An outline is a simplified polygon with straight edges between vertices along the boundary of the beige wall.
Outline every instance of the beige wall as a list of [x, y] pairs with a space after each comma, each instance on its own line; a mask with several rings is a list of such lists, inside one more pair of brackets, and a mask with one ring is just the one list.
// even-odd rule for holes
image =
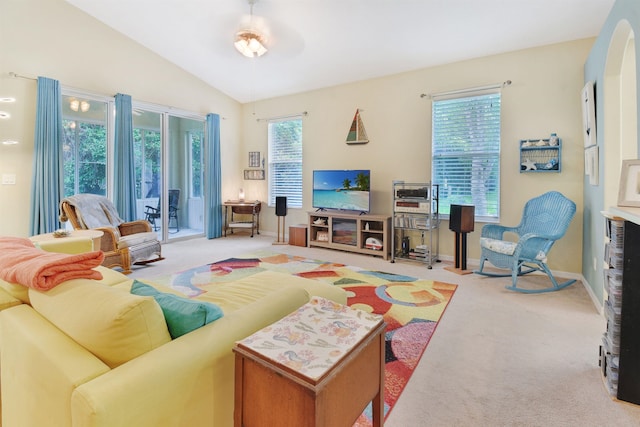
[[[511, 80], [512, 84], [504, 89], [502, 101], [501, 206], [503, 224], [518, 225], [525, 201], [548, 190], [559, 190], [577, 203], [578, 211], [565, 239], [557, 243], [549, 263], [552, 269], [576, 273], [581, 272], [583, 161], [580, 92], [583, 85], [583, 66], [594, 39], [589, 39], [498, 55], [310, 92], [247, 104], [244, 108], [245, 153], [241, 153], [239, 169], [246, 168], [247, 151], [260, 151], [267, 154], [266, 121], [255, 120], [307, 111], [308, 115], [303, 120], [304, 158], [304, 209], [289, 209], [287, 224], [304, 223], [311, 208], [312, 169], [339, 169], [356, 168], [371, 169], [372, 213], [391, 214], [391, 184], [393, 180], [426, 181], [430, 179], [431, 135], [431, 100], [419, 97], [421, 93], [431, 93], [485, 85]], [[519, 139], [547, 137], [554, 131], [563, 139], [562, 173], [520, 173], [518, 143]], [[361, 114], [370, 142], [365, 145], [346, 145], [345, 139], [356, 108], [363, 110]], [[267, 200], [267, 181], [245, 181], [243, 185], [247, 198]], [[453, 254], [453, 237], [446, 222], [442, 224], [440, 252], [450, 258]], [[478, 240], [482, 224], [476, 224], [476, 231], [469, 235], [469, 259], [479, 259]], [[276, 230], [276, 218], [272, 209], [263, 212], [261, 225], [270, 230]]]
[[[0, 96], [15, 96], [19, 101], [11, 106], [12, 119], [0, 123], [0, 139], [20, 139], [21, 145], [0, 147], [0, 174], [16, 174], [16, 185], [0, 185], [0, 235], [28, 235], [35, 110], [35, 81], [9, 77], [8, 72], [34, 77], [39, 75], [58, 79], [63, 85], [105, 95], [128, 93], [136, 100], [171, 106], [203, 114], [214, 112], [221, 114], [223, 199], [236, 198], [239, 187], [245, 189], [246, 197], [266, 200], [266, 181], [242, 181], [242, 170], [246, 168], [249, 150], [267, 154], [266, 122], [258, 119], [308, 111], [304, 121], [304, 208], [289, 211], [286, 225], [306, 222], [306, 212], [310, 210], [312, 170], [323, 168], [366, 168], [372, 171], [372, 213], [390, 214], [392, 180], [424, 181], [430, 178], [431, 105], [429, 98], [421, 98], [419, 94], [452, 90], [512, 80], [513, 84], [503, 90], [502, 167], [502, 223], [514, 225], [519, 221], [523, 204], [531, 197], [552, 189], [560, 190], [578, 204], [578, 212], [566, 237], [556, 245], [550, 263], [552, 269], [577, 273], [581, 272], [583, 167], [579, 92], [583, 85], [582, 68], [594, 40], [590, 39], [493, 56], [244, 105], [240, 104], [61, 0], [0, 0]], [[564, 140], [562, 174], [519, 174], [518, 139], [547, 137], [554, 131]], [[347, 145], [344, 141], [356, 108], [361, 109], [370, 142], [365, 145]], [[453, 256], [453, 237], [446, 222], [442, 224], [440, 249], [445, 258]], [[261, 223], [263, 230], [275, 234], [276, 221], [273, 209], [264, 209]], [[476, 224], [476, 231], [469, 236], [469, 258], [479, 258], [478, 237], [482, 224]]]
[[12, 112], [11, 119], [0, 122], [0, 139], [19, 139], [21, 144], [12, 146], [0, 146], [0, 174], [16, 174], [16, 185], [0, 185], [0, 235], [28, 236], [29, 221], [36, 91], [36, 83], [32, 80], [10, 77], [9, 72], [31, 77], [44, 76], [59, 80], [62, 85], [101, 95], [112, 96], [119, 92], [131, 95], [134, 100], [170, 106], [204, 115], [211, 112], [221, 114], [221, 155], [223, 159], [222, 178], [235, 188], [237, 180], [238, 149], [241, 139], [241, 105], [227, 96], [70, 5], [62, 0], [0, 0], [0, 95], [17, 97], [17, 103], [1, 105], [1, 109]]

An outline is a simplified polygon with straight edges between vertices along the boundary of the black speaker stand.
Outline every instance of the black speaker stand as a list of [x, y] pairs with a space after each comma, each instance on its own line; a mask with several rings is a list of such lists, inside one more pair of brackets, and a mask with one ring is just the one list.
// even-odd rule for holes
[[467, 232], [455, 232], [455, 262], [454, 267], [445, 267], [446, 270], [453, 272], [457, 274], [464, 275], [469, 274], [473, 272], [472, 270], [467, 270]]

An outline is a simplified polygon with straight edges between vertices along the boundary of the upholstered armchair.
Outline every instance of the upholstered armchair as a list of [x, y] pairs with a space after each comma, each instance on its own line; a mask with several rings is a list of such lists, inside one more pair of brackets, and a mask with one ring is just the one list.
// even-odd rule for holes
[[95, 229], [103, 232], [100, 249], [104, 252], [105, 256], [102, 266], [111, 267], [120, 267], [125, 274], [131, 273], [131, 264], [144, 264], [164, 259], [161, 254], [161, 245], [149, 222], [142, 220], [127, 222], [123, 221], [111, 201], [103, 196], [88, 194], [78, 194], [62, 200], [60, 207], [61, 215], [59, 219], [63, 222], [70, 221], [74, 229]]

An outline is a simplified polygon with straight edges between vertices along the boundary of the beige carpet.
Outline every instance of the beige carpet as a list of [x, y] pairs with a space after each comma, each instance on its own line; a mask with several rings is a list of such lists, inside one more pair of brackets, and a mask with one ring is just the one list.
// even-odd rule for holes
[[[640, 426], [640, 406], [612, 400], [605, 390], [598, 368], [598, 348], [605, 325], [580, 281], [560, 292], [535, 295], [518, 294], [503, 288], [510, 278], [485, 278], [474, 274], [461, 276], [443, 269], [446, 263], [438, 263], [433, 270], [412, 262], [391, 263], [378, 258], [329, 250], [282, 245], [272, 246], [275, 237], [237, 235], [214, 240], [196, 239], [163, 245], [165, 260], [142, 267], [136, 267], [130, 277], [147, 278], [186, 269], [252, 251], [264, 249], [395, 273], [459, 284], [459, 286], [417, 368], [386, 423], [386, 427], [429, 426]], [[519, 280], [536, 280], [540, 278], [525, 277]]]

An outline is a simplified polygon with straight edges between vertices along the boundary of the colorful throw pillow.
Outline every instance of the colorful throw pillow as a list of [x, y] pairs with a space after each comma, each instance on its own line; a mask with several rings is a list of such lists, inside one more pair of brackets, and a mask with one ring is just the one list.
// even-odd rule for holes
[[214, 304], [185, 298], [172, 294], [160, 292], [151, 286], [147, 285], [134, 279], [131, 289], [132, 294], [147, 296], [153, 296], [163, 311], [170, 335], [174, 339], [214, 321], [223, 316], [222, 308]]

